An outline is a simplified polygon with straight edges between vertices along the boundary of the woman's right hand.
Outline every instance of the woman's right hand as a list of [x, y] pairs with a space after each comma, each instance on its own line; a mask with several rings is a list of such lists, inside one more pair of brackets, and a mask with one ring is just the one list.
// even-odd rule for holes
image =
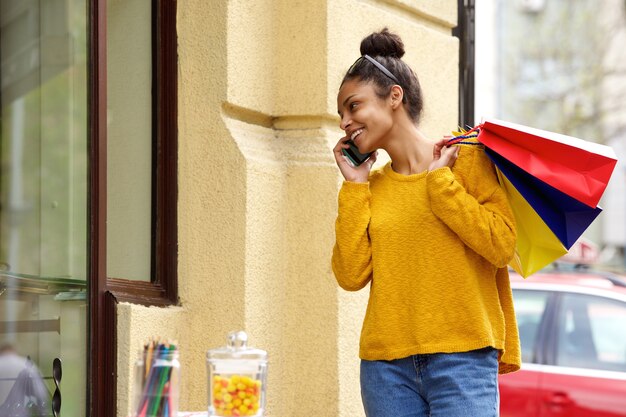
[[369, 173], [377, 157], [377, 151], [374, 152], [367, 160], [357, 167], [353, 166], [344, 155], [342, 151], [343, 149], [347, 149], [350, 147], [346, 142], [348, 138], [343, 136], [338, 142], [333, 150], [336, 162], [345, 180], [351, 182], [359, 182], [361, 183], [368, 182], [369, 178]]

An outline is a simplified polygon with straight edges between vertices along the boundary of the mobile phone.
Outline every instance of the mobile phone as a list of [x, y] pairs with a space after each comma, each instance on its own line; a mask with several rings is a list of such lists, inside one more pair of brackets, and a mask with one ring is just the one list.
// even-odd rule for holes
[[371, 156], [373, 152], [371, 152], [366, 154], [360, 153], [357, 147], [352, 140], [347, 140], [345, 143], [349, 144], [349, 149], [342, 149], [343, 154], [356, 166], [360, 165], [364, 162]]

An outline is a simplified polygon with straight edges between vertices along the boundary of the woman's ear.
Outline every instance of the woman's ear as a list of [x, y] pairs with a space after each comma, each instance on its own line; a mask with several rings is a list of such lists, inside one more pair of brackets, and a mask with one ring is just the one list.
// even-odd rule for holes
[[391, 93], [390, 96], [391, 100], [392, 108], [396, 109], [397, 108], [402, 104], [403, 100], [403, 95], [404, 93], [402, 88], [398, 85], [394, 85], [391, 89]]

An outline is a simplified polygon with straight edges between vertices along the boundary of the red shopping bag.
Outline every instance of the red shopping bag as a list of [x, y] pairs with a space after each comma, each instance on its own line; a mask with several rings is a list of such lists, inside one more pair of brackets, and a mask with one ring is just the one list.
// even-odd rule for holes
[[610, 147], [576, 138], [495, 119], [486, 119], [479, 127], [478, 141], [505, 159], [533, 176], [577, 200], [591, 207], [596, 207], [607, 185], [617, 161], [615, 153]]

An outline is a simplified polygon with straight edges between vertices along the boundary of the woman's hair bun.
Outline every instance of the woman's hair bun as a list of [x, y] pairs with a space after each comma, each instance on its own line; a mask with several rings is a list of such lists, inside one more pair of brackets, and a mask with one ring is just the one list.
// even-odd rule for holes
[[379, 32], [375, 32], [369, 35], [362, 40], [360, 46], [361, 55], [380, 56], [402, 58], [405, 53], [404, 45], [400, 37], [393, 33], [389, 32], [388, 28], [384, 28]]

